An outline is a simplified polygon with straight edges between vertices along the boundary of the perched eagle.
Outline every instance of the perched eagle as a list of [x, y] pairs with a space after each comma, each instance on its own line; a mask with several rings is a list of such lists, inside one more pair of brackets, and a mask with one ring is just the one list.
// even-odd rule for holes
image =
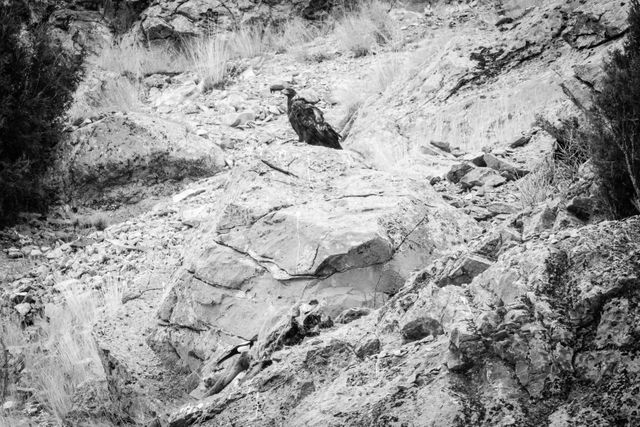
[[300, 97], [296, 97], [296, 91], [291, 88], [285, 87], [281, 85], [273, 85], [270, 92], [281, 91], [287, 98], [287, 113], [291, 124], [294, 130], [297, 134], [300, 142], [305, 141], [307, 144], [323, 146], [335, 149], [342, 149], [340, 142], [341, 137], [329, 124], [325, 122], [322, 112], [311, 103]]

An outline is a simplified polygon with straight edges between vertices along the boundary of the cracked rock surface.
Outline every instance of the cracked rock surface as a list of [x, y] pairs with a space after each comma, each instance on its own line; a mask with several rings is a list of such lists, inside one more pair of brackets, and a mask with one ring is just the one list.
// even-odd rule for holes
[[[264, 151], [264, 161], [292, 174], [285, 174], [260, 161], [251, 162], [216, 180], [224, 183], [219, 189], [207, 190], [193, 199], [198, 203], [209, 198], [228, 201], [220, 215], [183, 211], [197, 225], [193, 231], [193, 240], [186, 252], [184, 269], [176, 274], [158, 315], [164, 322], [155, 337], [169, 342], [185, 362], [193, 364], [208, 358], [219, 344], [218, 334], [237, 336], [252, 336], [274, 311], [287, 308], [298, 300], [318, 299], [325, 302], [327, 313], [334, 317], [346, 309], [356, 306], [377, 307], [401, 287], [412, 271], [418, 269], [438, 256], [463, 244], [480, 230], [472, 219], [449, 206], [426, 182], [366, 168], [354, 155], [347, 152], [314, 147], [273, 147]], [[197, 341], [199, 359], [188, 356]]]

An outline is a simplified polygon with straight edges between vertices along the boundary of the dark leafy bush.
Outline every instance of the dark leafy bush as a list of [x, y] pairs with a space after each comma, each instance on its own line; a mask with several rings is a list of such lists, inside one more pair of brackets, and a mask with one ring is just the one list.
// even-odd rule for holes
[[594, 116], [599, 133], [591, 140], [592, 157], [605, 190], [604, 194], [615, 216], [625, 217], [640, 213], [640, 32], [640, 0], [632, 0], [628, 19], [629, 25], [628, 37], [623, 49], [614, 51], [610, 59], [605, 66], [606, 75], [602, 92], [595, 99], [596, 110]]
[[33, 15], [26, 1], [13, 0], [8, 2], [0, 2], [0, 189], [0, 220], [5, 220], [18, 210], [41, 208], [47, 199], [41, 176], [51, 159], [51, 151], [62, 135], [62, 117], [72, 100], [72, 96], [82, 76], [82, 56], [67, 51], [50, 37], [46, 20], [32, 22]]

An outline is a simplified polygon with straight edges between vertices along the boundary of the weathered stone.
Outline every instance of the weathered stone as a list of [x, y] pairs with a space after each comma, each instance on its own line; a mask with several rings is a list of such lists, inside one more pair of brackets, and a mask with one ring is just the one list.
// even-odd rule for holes
[[525, 169], [517, 167], [509, 162], [505, 160], [499, 158], [495, 155], [491, 153], [485, 153], [483, 158], [488, 167], [505, 174], [502, 176], [506, 176], [509, 180], [513, 180], [524, 176], [530, 172]]
[[125, 115], [111, 115], [73, 133], [70, 139], [59, 146], [57, 156], [58, 160], [52, 174], [52, 179], [63, 181], [70, 196], [76, 197], [75, 202], [94, 203], [106, 203], [115, 200], [121, 203], [133, 203], [139, 201], [144, 195], [153, 190], [152, 186], [166, 182], [165, 186], [155, 190], [154, 194], [176, 190], [179, 182], [185, 178], [210, 176], [224, 168], [224, 155], [220, 149], [206, 140], [186, 131], [184, 126], [140, 113], [131, 113]]
[[229, 126], [234, 127], [244, 126], [256, 119], [255, 113], [251, 111], [246, 111], [234, 116], [228, 123]]
[[522, 239], [527, 240], [538, 235], [545, 230], [549, 230], [553, 227], [556, 217], [554, 209], [545, 204], [539, 207], [528, 217], [523, 220], [524, 225]]
[[492, 265], [491, 261], [479, 255], [470, 254], [464, 256], [456, 262], [450, 272], [438, 281], [439, 286], [453, 285], [458, 286], [469, 283], [473, 280], [473, 278], [480, 274]]
[[423, 154], [430, 156], [440, 156], [444, 153], [434, 148], [426, 146], [421, 146], [419, 151]]
[[484, 152], [479, 152], [467, 153], [460, 157], [459, 159], [465, 162], [471, 163], [473, 165], [480, 167], [486, 167], [487, 165], [485, 161], [484, 160]]
[[15, 304], [14, 309], [23, 317], [25, 317], [30, 312], [32, 307], [31, 304], [27, 303], [21, 303], [16, 305]]
[[365, 357], [374, 355], [379, 353], [381, 348], [381, 344], [379, 339], [375, 338], [371, 338], [356, 348], [355, 351], [356, 355], [360, 358], [364, 358]]
[[174, 107], [183, 104], [188, 100], [196, 96], [200, 93], [201, 88], [197, 85], [195, 81], [191, 80], [184, 83], [178, 86], [172, 86], [162, 91], [153, 101], [153, 105], [155, 108], [166, 107]]
[[510, 142], [509, 147], [514, 149], [517, 148], [522, 147], [528, 144], [532, 138], [532, 134], [526, 134], [517, 139], [511, 143]]
[[629, 306], [629, 300], [622, 298], [615, 298], [607, 303], [602, 310], [600, 321], [597, 328], [597, 333], [595, 342], [599, 349], [602, 349], [613, 345], [617, 347], [623, 347], [631, 344], [634, 340], [634, 325], [638, 319], [640, 313]]
[[436, 320], [428, 316], [424, 316], [409, 321], [400, 328], [401, 333], [405, 341], [409, 342], [419, 340], [430, 335], [434, 337], [443, 333], [442, 325]]
[[485, 221], [497, 215], [482, 207], [474, 205], [469, 205], [463, 209], [464, 212], [473, 218], [477, 221]]
[[371, 309], [364, 307], [353, 307], [345, 310], [336, 317], [336, 323], [346, 324], [358, 319], [371, 313]]
[[589, 220], [594, 210], [594, 205], [596, 204], [596, 200], [591, 197], [573, 197], [566, 206], [566, 210], [576, 216], [580, 220], [585, 221]]
[[[254, 162], [219, 180], [228, 180], [229, 196], [217, 194], [212, 200], [228, 200], [214, 219], [202, 217], [199, 228], [207, 231], [195, 237], [185, 260], [186, 271], [176, 274], [166, 301], [162, 306], [161, 315], [170, 325], [179, 325], [184, 333], [171, 343], [186, 358], [195, 337], [205, 347], [216, 349], [218, 342], [214, 335], [201, 336], [213, 326], [232, 335], [248, 337], [258, 332], [270, 310], [286, 309], [303, 295], [305, 299], [316, 299], [326, 306], [326, 315], [335, 316], [350, 307], [379, 305], [403, 285], [410, 273], [446, 248], [458, 245], [458, 232], [474, 233], [477, 227], [473, 221], [445, 203], [425, 181], [364, 169], [347, 152], [308, 146], [271, 147], [262, 154], [266, 162]], [[411, 246], [402, 242], [411, 232]], [[423, 220], [430, 210], [434, 215], [427, 221]], [[457, 232], [450, 227], [459, 222]], [[287, 175], [276, 168], [288, 171], [292, 175]], [[325, 193], [329, 182], [331, 193]], [[208, 197], [206, 192], [198, 197]]]
[[485, 186], [490, 188], [493, 187], [497, 187], [505, 183], [506, 179], [500, 175], [497, 171], [489, 168], [477, 167], [466, 174], [460, 179], [460, 183], [463, 188], [468, 189], [475, 187], [481, 187]]
[[510, 214], [515, 213], [519, 210], [518, 207], [513, 205], [514, 204], [509, 204], [501, 202], [493, 202], [485, 206], [487, 210], [493, 213], [498, 214]]
[[446, 179], [453, 183], [457, 183], [470, 171], [475, 167], [467, 163], [460, 163], [458, 164], [454, 164], [446, 175]]
[[454, 351], [449, 350], [446, 355], [446, 359], [445, 363], [448, 369], [452, 372], [464, 372], [467, 368], [471, 366], [471, 365], [464, 357], [460, 352]]
[[552, 230], [555, 232], [561, 230], [574, 227], [579, 227], [584, 225], [584, 222], [577, 218], [572, 214], [565, 209], [559, 209], [559, 210], [555, 219]]
[[449, 143], [448, 142], [440, 141], [433, 141], [433, 140], [429, 143], [433, 146], [445, 152], [450, 153], [451, 151], [451, 147]]

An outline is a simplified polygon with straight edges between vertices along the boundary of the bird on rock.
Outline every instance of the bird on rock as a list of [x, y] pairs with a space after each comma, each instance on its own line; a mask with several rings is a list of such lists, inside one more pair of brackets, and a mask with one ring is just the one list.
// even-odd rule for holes
[[244, 341], [237, 345], [232, 348], [226, 352], [217, 360], [216, 364], [218, 365], [230, 358], [240, 354], [248, 352], [253, 346], [257, 340], [258, 336], [257, 334], [249, 340]]
[[303, 141], [308, 144], [322, 146], [335, 149], [342, 149], [340, 142], [341, 137], [329, 124], [325, 122], [324, 117], [321, 111], [311, 103], [301, 97], [299, 97], [294, 89], [280, 85], [274, 85], [270, 88], [272, 93], [279, 91], [287, 97], [287, 112], [290, 123], [298, 136], [301, 143]]

